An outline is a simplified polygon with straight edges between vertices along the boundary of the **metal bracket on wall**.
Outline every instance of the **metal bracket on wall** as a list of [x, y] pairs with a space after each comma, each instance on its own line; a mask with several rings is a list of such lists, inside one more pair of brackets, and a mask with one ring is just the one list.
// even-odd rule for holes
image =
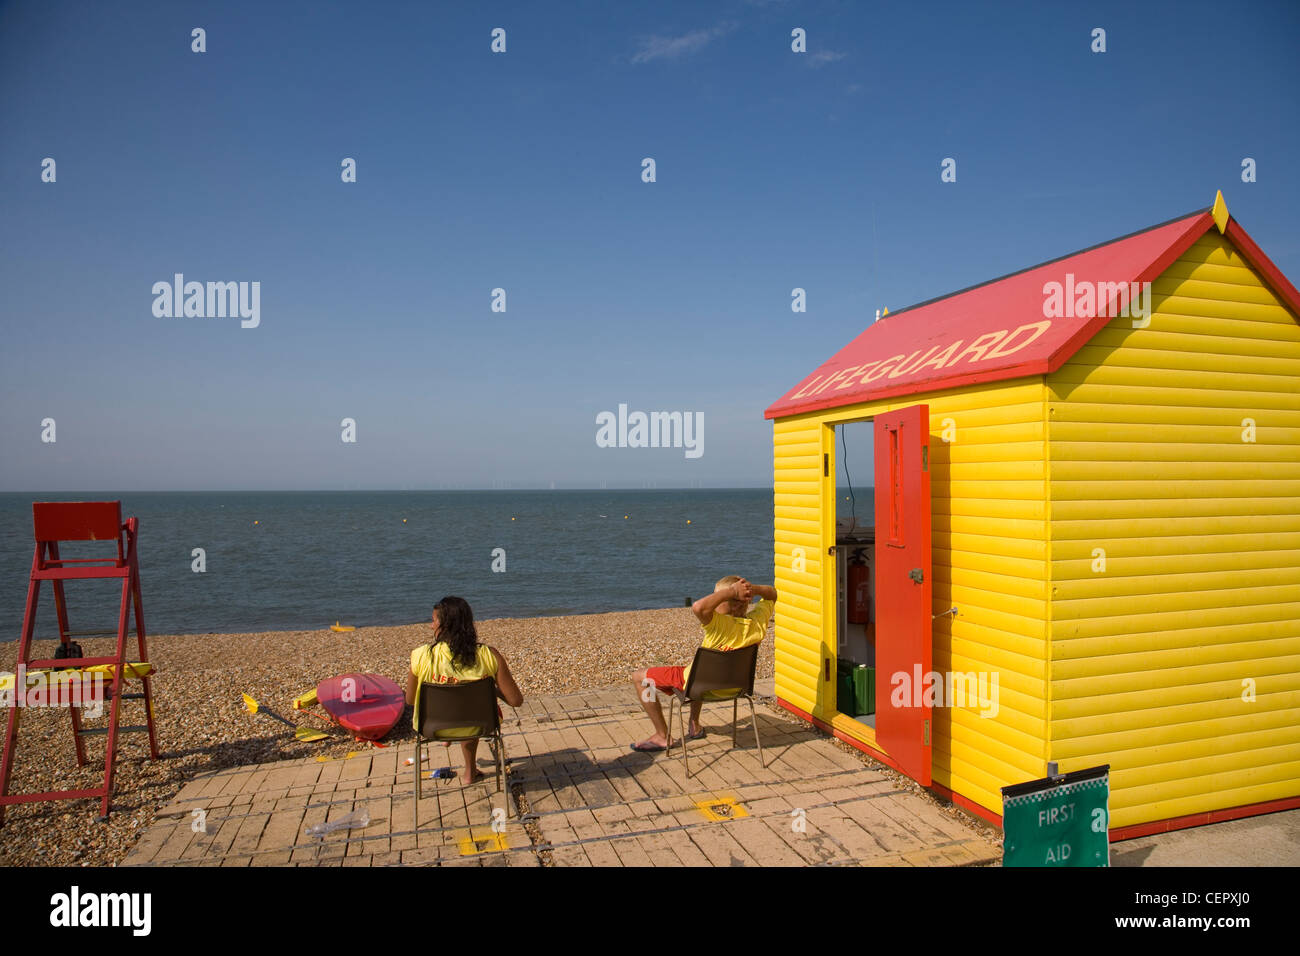
[[958, 606], [954, 606], [946, 611], [932, 615], [932, 620], [944, 616], [951, 614], [955, 616], [958, 611]]

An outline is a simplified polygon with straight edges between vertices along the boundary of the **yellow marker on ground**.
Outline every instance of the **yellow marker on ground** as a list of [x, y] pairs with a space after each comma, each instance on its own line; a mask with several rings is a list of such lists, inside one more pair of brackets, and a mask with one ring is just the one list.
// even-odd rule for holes
[[338, 620], [336, 620], [335, 624], [330, 626], [330, 630], [338, 632], [349, 632], [355, 630], [355, 626], [344, 626], [340, 624]]
[[490, 828], [480, 828], [471, 831], [458, 841], [461, 856], [471, 856], [486, 853], [507, 851], [509, 847], [506, 834], [493, 832]]
[[323, 755], [319, 755], [315, 758], [317, 762], [328, 762], [336, 760], [347, 760], [359, 755], [360, 752], [348, 752], [344, 757], [331, 757]]
[[710, 821], [725, 821], [749, 816], [747, 810], [733, 797], [715, 797], [697, 801], [696, 806]]

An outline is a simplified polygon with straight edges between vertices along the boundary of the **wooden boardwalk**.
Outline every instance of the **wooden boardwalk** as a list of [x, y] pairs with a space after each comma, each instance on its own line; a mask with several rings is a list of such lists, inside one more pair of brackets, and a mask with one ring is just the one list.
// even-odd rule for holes
[[[299, 760], [231, 769], [196, 777], [162, 810], [123, 865], [352, 865], [639, 866], [834, 865], [941, 866], [986, 864], [1000, 859], [1000, 845], [929, 799], [898, 788], [891, 779], [812, 729], [770, 706], [759, 705], [759, 724], [767, 767], [760, 766], [744, 704], [735, 749], [731, 749], [729, 704], [706, 705], [703, 721], [708, 737], [691, 743], [693, 777], [687, 778], [677, 748], [672, 755], [634, 753], [628, 745], [649, 733], [629, 686], [532, 700], [506, 717], [506, 748], [510, 759], [510, 814], [493, 776], [466, 788], [459, 780], [425, 779], [416, 826], [411, 744], [381, 749], [362, 744], [347, 758]], [[369, 826], [312, 838], [305, 829], [365, 808]], [[425, 770], [450, 764], [459, 771], [460, 747], [429, 746]], [[487, 771], [491, 750], [480, 746], [480, 769]]]

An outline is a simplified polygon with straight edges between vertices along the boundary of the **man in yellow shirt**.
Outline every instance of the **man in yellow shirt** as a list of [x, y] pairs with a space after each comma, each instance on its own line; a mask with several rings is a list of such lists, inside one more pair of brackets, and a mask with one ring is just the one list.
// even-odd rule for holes
[[[691, 608], [704, 629], [703, 648], [730, 651], [756, 644], [763, 640], [777, 600], [776, 590], [770, 586], [754, 585], [739, 576], [731, 575], [718, 580], [714, 593], [694, 603]], [[689, 665], [682, 667], [651, 667], [633, 672], [632, 677], [639, 700], [654, 726], [655, 734], [643, 742], [631, 745], [631, 749], [641, 752], [661, 752], [672, 744], [657, 695], [652, 687], [669, 694], [675, 689], [685, 689], [689, 675]], [[699, 722], [702, 702], [696, 700], [691, 706], [688, 740], [705, 736]], [[750, 601], [756, 596], [761, 600], [751, 611]]]

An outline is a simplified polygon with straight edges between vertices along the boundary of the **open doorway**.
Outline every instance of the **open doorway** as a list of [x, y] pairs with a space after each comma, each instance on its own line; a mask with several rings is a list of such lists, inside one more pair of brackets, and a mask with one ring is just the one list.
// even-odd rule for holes
[[836, 703], [835, 728], [880, 749], [890, 764], [923, 785], [931, 783], [933, 701], [922, 691], [923, 677], [931, 674], [933, 659], [931, 500], [929, 462], [929, 406], [918, 404], [877, 413], [871, 419], [830, 426], [836, 445], [835, 560], [837, 605], [834, 643], [837, 671], [833, 693]]
[[874, 729], [876, 716], [875, 693], [876, 686], [875, 575], [874, 481], [875, 477], [873, 418], [834, 426], [836, 454], [836, 541], [837, 620], [836, 710]]

